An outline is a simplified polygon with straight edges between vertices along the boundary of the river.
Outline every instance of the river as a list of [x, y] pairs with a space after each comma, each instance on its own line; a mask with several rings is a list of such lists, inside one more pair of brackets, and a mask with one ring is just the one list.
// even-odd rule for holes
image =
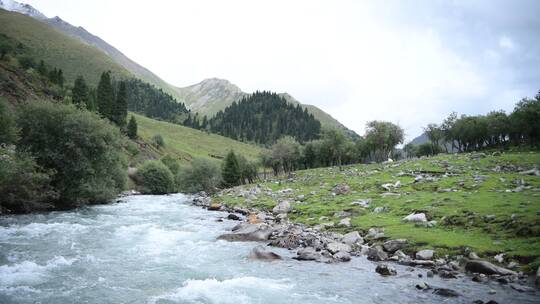
[[[217, 241], [215, 237], [226, 232], [238, 222], [217, 220], [226, 213], [208, 211], [190, 205], [187, 196], [177, 194], [167, 196], [132, 196], [123, 198], [120, 203], [87, 207], [69, 211], [0, 217], [0, 303], [247, 303], [471, 303], [475, 300], [495, 300], [499, 303], [540, 303], [539, 293], [521, 293], [497, 283], [482, 284], [473, 282], [469, 278], [445, 280], [438, 278], [426, 278], [425, 270], [396, 266], [399, 275], [393, 277], [382, 277], [374, 271], [376, 265], [360, 256], [347, 263], [329, 264], [295, 261], [287, 250], [275, 248], [274, 251], [286, 257], [282, 261], [264, 262], [247, 258], [255, 243]], [[414, 286], [424, 281], [431, 285], [454, 289], [463, 295], [457, 298], [445, 298], [427, 291], [419, 291]], [[490, 294], [490, 290], [495, 290], [497, 294]]]

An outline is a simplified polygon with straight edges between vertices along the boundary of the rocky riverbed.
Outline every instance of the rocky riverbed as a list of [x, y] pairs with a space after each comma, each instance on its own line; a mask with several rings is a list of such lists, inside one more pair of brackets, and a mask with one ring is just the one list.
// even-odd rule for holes
[[[382, 276], [398, 276], [395, 264], [424, 269], [426, 277], [438, 277], [445, 280], [460, 279], [470, 280], [477, 283], [497, 282], [498, 284], [505, 285], [518, 292], [537, 294], [536, 288], [540, 288], [540, 268], [534, 277], [502, 267], [481, 259], [473, 251], [467, 256], [447, 256], [443, 258], [434, 258], [434, 251], [428, 249], [416, 251], [412, 256], [401, 251], [410, 243], [405, 239], [388, 239], [382, 230], [373, 228], [363, 235], [358, 231], [353, 231], [343, 234], [324, 230], [324, 224], [313, 227], [288, 222], [287, 214], [292, 210], [289, 201], [282, 201], [273, 208], [271, 213], [242, 207], [230, 207], [213, 202], [210, 196], [203, 192], [193, 197], [193, 204], [214, 211], [228, 212], [227, 220], [239, 221], [228, 233], [220, 235], [218, 239], [234, 242], [240, 241], [246, 242], [257, 241], [269, 246], [256, 246], [252, 253], [251, 257], [266, 260], [282, 259], [282, 257], [272, 251], [271, 247], [285, 248], [295, 253], [292, 258], [301, 261], [313, 261], [323, 263], [332, 263], [349, 262], [354, 257], [362, 256], [377, 264], [375, 271]], [[459, 292], [445, 287], [433, 287], [424, 281], [415, 285], [417, 289], [431, 292], [446, 297], [460, 297]], [[413, 221], [426, 222], [424, 213], [414, 214], [404, 217], [404, 221]], [[481, 299], [474, 303], [483, 303]], [[425, 275], [419, 274], [420, 279]], [[347, 189], [338, 189], [339, 192]], [[493, 300], [488, 303], [497, 303]]]

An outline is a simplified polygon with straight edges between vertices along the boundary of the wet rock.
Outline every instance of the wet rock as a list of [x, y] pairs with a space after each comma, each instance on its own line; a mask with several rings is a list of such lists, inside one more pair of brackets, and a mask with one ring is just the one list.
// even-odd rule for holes
[[383, 261], [387, 259], [388, 259], [388, 257], [387, 253], [382, 250], [378, 249], [379, 248], [370, 247], [367, 252], [367, 257], [369, 260], [376, 261]]
[[321, 259], [321, 254], [311, 247], [307, 247], [301, 249], [297, 251], [297, 257], [295, 257], [295, 259], [303, 261], [316, 261]]
[[536, 274], [535, 283], [536, 287], [540, 289], [540, 267], [538, 267]]
[[380, 264], [376, 267], [375, 271], [380, 274], [384, 276], [389, 276], [398, 274], [397, 273], [397, 272], [394, 268], [389, 266], [386, 264]]
[[354, 232], [350, 232], [344, 235], [342, 239], [342, 242], [349, 245], [359, 244], [363, 244], [364, 242], [363, 238], [361, 236], [358, 231], [352, 231]]
[[426, 275], [428, 278], [432, 278], [434, 275], [433, 271], [429, 270], [430, 271], [427, 271]]
[[480, 273], [488, 275], [498, 274], [499, 275], [517, 275], [517, 273], [511, 270], [506, 269], [502, 267], [497, 266], [489, 262], [481, 260], [471, 260], [466, 263], [465, 268], [468, 271], [475, 273]]
[[350, 245], [342, 243], [335, 242], [331, 242], [327, 244], [326, 243], [326, 248], [330, 253], [334, 254], [340, 251], [349, 252], [351, 252], [351, 248]]
[[208, 206], [208, 210], [213, 211], [217, 211], [221, 210], [222, 206], [221, 204], [217, 203], [212, 203]]
[[447, 279], [456, 279], [457, 277], [453, 272], [445, 270], [442, 270], [438, 272], [439, 277]]
[[423, 213], [413, 213], [403, 218], [404, 221], [411, 222], [427, 222], [427, 219], [425, 214]]
[[282, 258], [281, 256], [273, 252], [266, 247], [261, 245], [259, 245], [252, 249], [250, 253], [249, 257], [253, 259], [264, 260], [277, 260]]
[[494, 257], [495, 261], [497, 261], [499, 263], [503, 263], [504, 259], [504, 254], [500, 253], [502, 254], [495, 255]]
[[433, 250], [425, 249], [427, 250], [422, 250], [417, 252], [415, 256], [416, 256], [416, 259], [421, 260], [430, 260], [433, 258], [434, 252]]
[[510, 287], [515, 290], [519, 292], [534, 292], [534, 289], [530, 287], [522, 285], [516, 284], [510, 284]]
[[236, 220], [236, 221], [240, 220], [240, 217], [235, 214], [232, 214], [232, 213], [228, 215], [227, 218], [227, 219], [232, 220]]
[[427, 283], [423, 282], [417, 283], [415, 287], [420, 290], [425, 290], [430, 289], [430, 287]]
[[267, 241], [272, 233], [272, 229], [264, 224], [243, 224], [237, 229], [231, 233], [224, 234], [218, 237], [219, 240], [234, 241]]
[[405, 239], [396, 239], [394, 240], [390, 240], [385, 242], [383, 245], [384, 250], [390, 253], [393, 253], [397, 251], [398, 250], [405, 248], [407, 245], [407, 240]]
[[432, 292], [435, 294], [445, 297], [457, 297], [461, 295], [456, 291], [451, 289], [445, 288], [434, 288], [436, 289]]
[[337, 261], [346, 262], [350, 261], [351, 259], [351, 255], [347, 252], [343, 251], [339, 251], [333, 255], [333, 258], [337, 260]]
[[272, 211], [274, 214], [278, 214], [289, 213], [292, 209], [290, 202], [286, 200], [282, 201], [273, 208]]

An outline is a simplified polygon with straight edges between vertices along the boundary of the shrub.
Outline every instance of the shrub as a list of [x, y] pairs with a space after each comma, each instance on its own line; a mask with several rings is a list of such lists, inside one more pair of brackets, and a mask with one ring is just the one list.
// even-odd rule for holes
[[32, 68], [36, 68], [37, 66], [36, 62], [35, 61], [32, 57], [25, 55], [18, 57], [19, 64], [20, 64], [22, 68], [27, 69]]
[[167, 154], [167, 155], [161, 158], [161, 162], [166, 165], [174, 176], [176, 176], [177, 175], [180, 168], [180, 166], [178, 162], [174, 157], [169, 154]]
[[77, 109], [73, 106], [47, 102], [39, 102], [23, 106], [18, 117], [18, 123], [21, 130], [21, 139], [18, 146], [19, 150], [26, 150], [34, 156], [38, 165], [46, 169], [51, 169], [56, 172], [52, 177], [51, 184], [58, 193], [57, 207], [72, 207], [90, 203], [101, 203], [111, 199], [124, 188], [126, 180], [126, 168], [121, 148], [123, 140], [119, 130], [96, 114]]
[[161, 161], [152, 160], [144, 163], [140, 168], [137, 173], [139, 182], [141, 187], [141, 192], [145, 193], [154, 194], [164, 194], [173, 192], [175, 189], [174, 178], [171, 172], [168, 167], [164, 165]]
[[18, 131], [17, 129], [13, 111], [10, 109], [4, 99], [0, 98], [0, 143], [10, 144], [15, 143], [18, 137]]
[[214, 161], [202, 158], [197, 158], [192, 161], [192, 163], [179, 169], [176, 179], [179, 191], [187, 193], [193, 193], [201, 191], [214, 192], [221, 183], [221, 171], [219, 165]]
[[0, 194], [0, 212], [28, 212], [34, 210], [44, 210], [53, 206], [47, 201], [57, 198], [57, 194], [50, 186], [50, 172], [43, 171], [36, 163], [34, 159], [27, 153], [16, 153], [13, 147], [11, 148], [0, 147]]
[[163, 138], [159, 133], [152, 138], [152, 142], [154, 146], [155, 146], [159, 149], [165, 147], [165, 142]]

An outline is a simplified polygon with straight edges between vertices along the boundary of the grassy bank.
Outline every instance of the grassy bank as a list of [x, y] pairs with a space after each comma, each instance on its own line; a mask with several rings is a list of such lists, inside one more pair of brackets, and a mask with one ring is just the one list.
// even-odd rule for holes
[[[257, 208], [261, 210], [271, 210], [279, 200], [288, 199], [295, 202], [289, 217], [291, 221], [314, 225], [322, 224], [329, 230], [341, 232], [356, 230], [365, 231], [372, 227], [381, 227], [388, 238], [405, 238], [411, 241], [410, 251], [422, 248], [434, 248], [439, 256], [447, 254], [465, 254], [469, 249], [488, 259], [499, 253], [505, 253], [505, 263], [513, 259], [534, 269], [540, 264], [540, 176], [519, 174], [540, 165], [540, 153], [523, 152], [490, 155], [480, 154], [441, 155], [436, 157], [381, 164], [359, 165], [344, 167], [342, 171], [337, 168], [323, 168], [296, 172], [293, 178], [278, 178], [261, 184], [263, 191], [254, 191], [254, 184], [236, 188], [228, 194], [222, 194], [214, 199], [229, 205], [239, 205]], [[405, 222], [401, 219], [414, 212], [424, 212], [430, 221], [437, 221], [432, 227]], [[348, 194], [336, 195], [333, 190], [336, 185], [347, 185], [351, 188]], [[347, 216], [351, 219], [351, 227], [340, 226], [339, 221]], [[355, 202], [370, 202], [367, 206]]]

